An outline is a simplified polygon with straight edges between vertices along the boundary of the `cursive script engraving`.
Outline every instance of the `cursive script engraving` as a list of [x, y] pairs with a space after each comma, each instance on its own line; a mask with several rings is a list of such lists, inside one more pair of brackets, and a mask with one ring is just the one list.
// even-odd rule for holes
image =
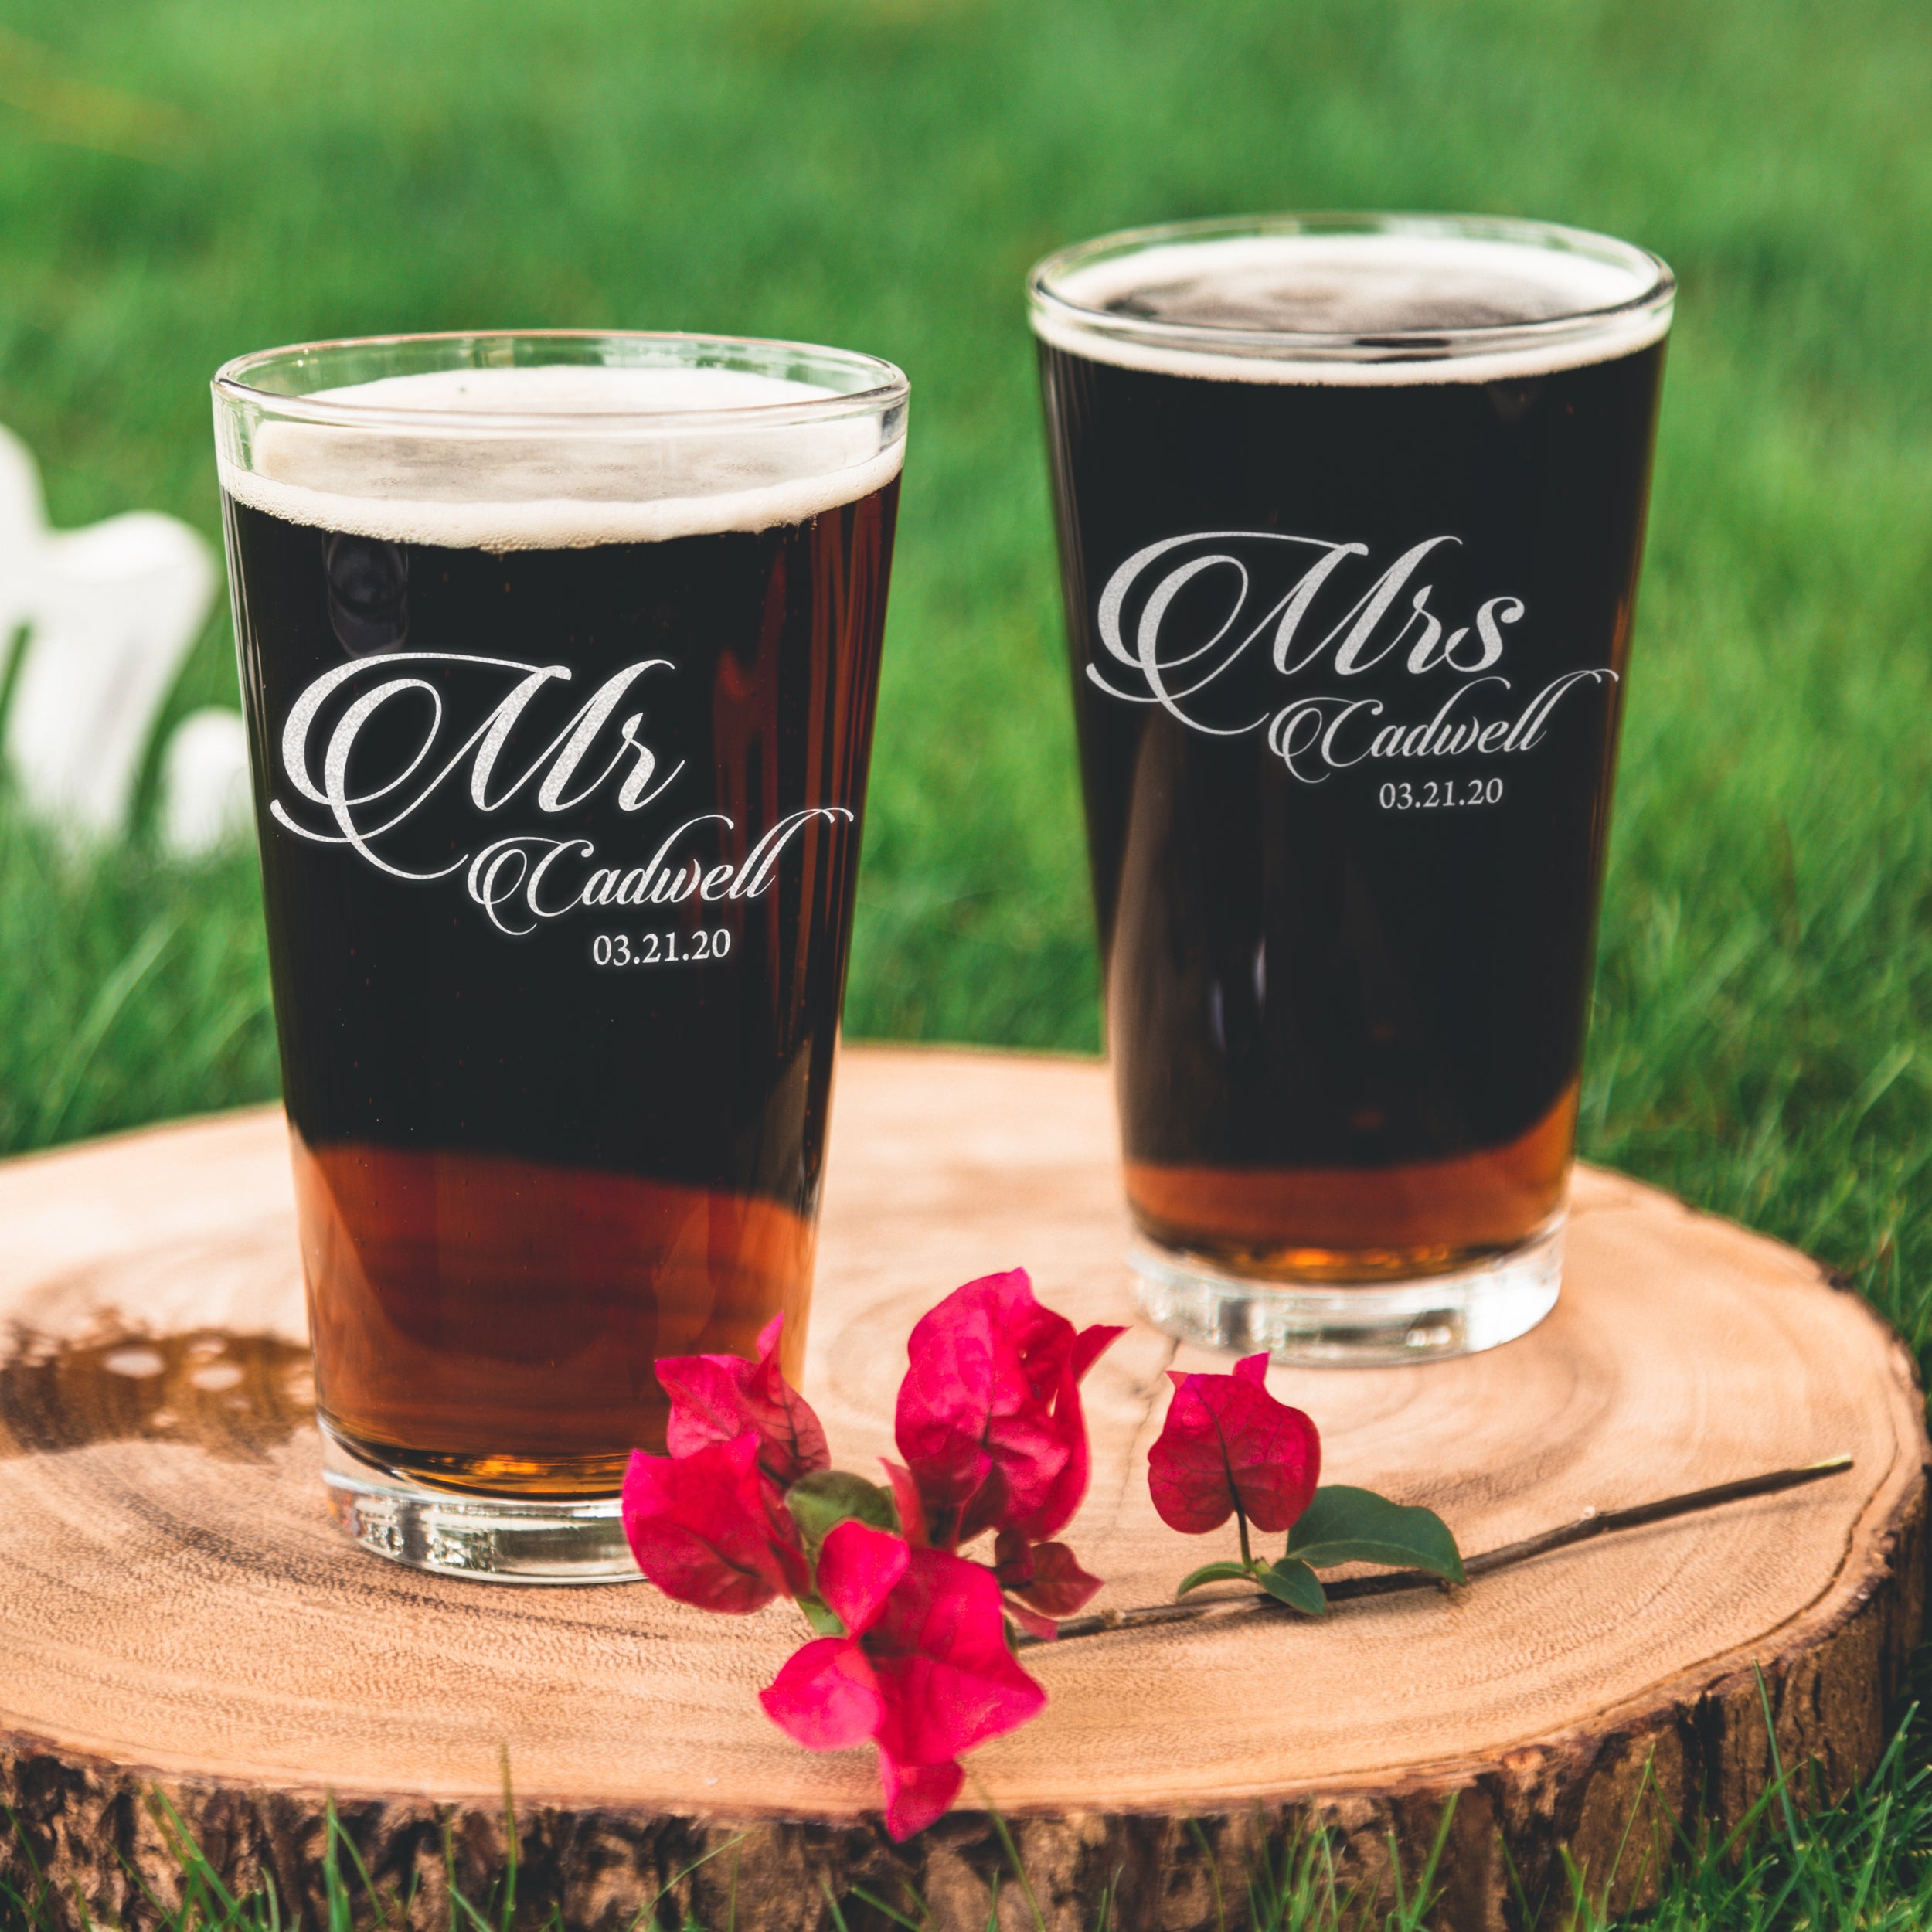
[[[399, 837], [439, 797], [462, 802], [486, 821], [522, 801], [549, 817], [573, 811], [602, 795], [623, 815], [638, 814], [663, 797], [686, 767], [682, 760], [668, 766], [645, 736], [645, 712], [625, 707], [653, 675], [676, 670], [669, 658], [642, 658], [611, 672], [560, 725], [539, 726], [536, 715], [546, 694], [573, 681], [570, 666], [452, 652], [403, 651], [345, 662], [315, 678], [290, 707], [280, 740], [282, 770], [294, 795], [270, 801], [274, 823], [308, 842], [349, 847], [371, 867], [398, 881], [428, 884], [461, 872], [468, 895], [499, 932], [517, 937], [586, 907], [757, 900], [772, 890], [781, 858], [811, 824], [849, 824], [856, 815], [843, 806], [808, 806], [787, 813], [758, 836], [743, 857], [706, 862], [690, 845], [702, 828], [715, 828], [711, 840], [739, 830], [733, 817], [716, 811], [685, 819], [637, 866], [599, 865], [594, 840], [524, 830], [496, 836], [440, 865], [408, 862]], [[444, 687], [453, 680], [473, 692], [480, 677], [485, 693], [481, 716], [466, 730], [451, 723], [456, 704]], [[517, 755], [512, 740], [526, 719], [544, 740], [534, 757]]]
[[573, 885], [558, 885], [550, 876], [553, 866], [587, 867], [597, 854], [594, 842], [584, 838], [559, 839], [533, 834], [514, 834], [488, 845], [469, 862], [468, 893], [499, 931], [517, 937], [534, 931], [539, 924], [590, 906], [677, 904], [695, 897], [707, 903], [760, 898], [771, 889], [782, 853], [810, 823], [849, 823], [855, 815], [844, 807], [811, 807], [785, 815], [758, 839], [742, 861], [726, 861], [705, 867], [698, 858], [670, 859], [675, 846], [699, 826], [714, 822], [728, 831], [736, 829], [734, 820], [723, 813], [702, 814], [675, 828], [644, 865], [627, 869], [593, 866]]
[[[1526, 700], [1503, 666], [1512, 630], [1527, 614], [1523, 599], [1508, 594], [1488, 597], [1454, 630], [1436, 607], [1430, 563], [1461, 543], [1448, 534], [1418, 541], [1368, 579], [1350, 566], [1369, 559], [1369, 546], [1276, 532], [1232, 530], [1190, 533], [1148, 545], [1127, 558], [1108, 578], [1097, 607], [1097, 648], [1086, 675], [1098, 688], [1123, 702], [1157, 706], [1192, 732], [1233, 739], [1259, 732], [1294, 778], [1313, 785], [1363, 761], [1517, 755], [1542, 743], [1556, 709], [1573, 691], [1617, 681], [1609, 666], [1571, 670], [1543, 681]], [[1254, 708], [1253, 668], [1261, 657], [1280, 679], [1355, 680], [1383, 665], [1411, 678], [1455, 681], [1422, 715], [1393, 718], [1383, 697], [1343, 691], [1300, 693]]]

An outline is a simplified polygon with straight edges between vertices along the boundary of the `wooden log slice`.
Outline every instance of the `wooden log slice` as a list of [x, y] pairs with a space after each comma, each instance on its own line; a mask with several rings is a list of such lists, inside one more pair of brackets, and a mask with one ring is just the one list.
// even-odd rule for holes
[[[753, 1697], [803, 1633], [791, 1605], [733, 1620], [675, 1607], [643, 1585], [546, 1592], [420, 1576], [352, 1548], [324, 1514], [281, 1119], [265, 1111], [146, 1132], [0, 1168], [0, 1787], [60, 1917], [141, 1923], [179, 1890], [158, 1791], [235, 1889], [274, 1883], [286, 1912], [321, 1913], [328, 1794], [379, 1884], [413, 1893], [413, 1922], [447, 1926], [448, 1872], [478, 1900], [505, 1867], [501, 1754], [515, 1784], [521, 1911], [606, 1932], [655, 1898], [719, 1928], [823, 1927], [838, 1895], [851, 1927], [886, 1923], [851, 1888], [898, 1905], [913, 1887], [940, 1927], [983, 1925], [996, 1881], [1005, 1923], [1032, 1923], [983, 1808], [894, 1848], [879, 1830], [871, 1752], [808, 1756], [767, 1723]], [[1445, 1818], [1439, 1925], [1498, 1927], [1567, 1894], [1563, 1852], [1617, 1906], [1650, 1896], [1672, 1830], [1703, 1810], [1729, 1823], [1763, 1790], [1776, 1750], [1837, 1793], [1877, 1761], [1920, 1623], [1927, 1434], [1911, 1362], [1879, 1320], [1801, 1255], [1607, 1172], [1580, 1174], [1563, 1301], [1535, 1334], [1487, 1355], [1430, 1366], [1274, 1372], [1271, 1385], [1321, 1426], [1327, 1475], [1436, 1508], [1472, 1553], [1603, 1509], [1846, 1451], [1856, 1466], [1830, 1481], [1556, 1554], [1459, 1590], [1356, 1602], [1320, 1627], [1273, 1617], [1104, 1637], [1027, 1654], [1052, 1701], [1039, 1719], [972, 1755], [968, 1800], [1008, 1819], [1048, 1926], [1087, 1927], [1110, 1889], [1121, 1927], [1208, 1927], [1258, 1858], [1320, 1824], [1346, 1883], [1387, 1886], [1390, 1842], [1413, 1878]], [[1024, 1263], [1047, 1301], [1080, 1321], [1130, 1319], [1107, 1081], [1095, 1064], [984, 1053], [855, 1049], [842, 1063], [807, 1380], [842, 1465], [866, 1470], [886, 1449], [906, 1334], [918, 1314], [963, 1278]], [[1157, 1522], [1144, 1478], [1173, 1366], [1213, 1362], [1137, 1327], [1090, 1377], [1094, 1485], [1070, 1539], [1117, 1606], [1163, 1600], [1183, 1570], [1233, 1548], [1230, 1535], [1182, 1539]], [[0, 1872], [32, 1889], [21, 1838], [0, 1845]]]

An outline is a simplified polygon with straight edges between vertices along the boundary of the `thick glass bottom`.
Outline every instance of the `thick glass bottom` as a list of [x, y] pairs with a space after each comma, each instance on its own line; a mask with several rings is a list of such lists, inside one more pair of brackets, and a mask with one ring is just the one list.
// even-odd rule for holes
[[1139, 1308], [1150, 1321], [1172, 1336], [1243, 1355], [1265, 1351], [1279, 1362], [1307, 1366], [1372, 1366], [1440, 1359], [1485, 1351], [1516, 1338], [1536, 1326], [1555, 1304], [1560, 1284], [1565, 1214], [1560, 1212], [1529, 1238], [1511, 1249], [1452, 1270], [1406, 1280], [1281, 1281], [1234, 1274], [1198, 1256], [1138, 1240], [1130, 1253]]
[[547, 1585], [578, 1585], [641, 1580], [624, 1535], [617, 1495], [581, 1498], [486, 1495], [429, 1487], [407, 1476], [365, 1462], [325, 1430], [325, 1476], [331, 1515], [339, 1528], [362, 1549], [406, 1566], [443, 1575], [495, 1582]]

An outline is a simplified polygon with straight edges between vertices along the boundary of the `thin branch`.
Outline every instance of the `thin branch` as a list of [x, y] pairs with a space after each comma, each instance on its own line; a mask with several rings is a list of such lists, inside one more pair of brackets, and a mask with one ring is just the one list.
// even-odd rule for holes
[[[1469, 1580], [1604, 1535], [1644, 1526], [1739, 1501], [1792, 1490], [1841, 1473], [1852, 1467], [1852, 1458], [1840, 1454], [1808, 1466], [1782, 1469], [1616, 1511], [1587, 1510], [1577, 1521], [1464, 1560], [1464, 1573]], [[1239, 1596], [1144, 1606], [1069, 1618], [1059, 1624], [1056, 1640], [1020, 1635], [1020, 1645], [1077, 1638], [1167, 1624], [1240, 1616], [1294, 1614], [1277, 1600], [1258, 1591]], [[1325, 1582], [1323, 1589], [1330, 1604], [1426, 1589], [1447, 1591], [1453, 1587], [1429, 1572], [1401, 1570]]]

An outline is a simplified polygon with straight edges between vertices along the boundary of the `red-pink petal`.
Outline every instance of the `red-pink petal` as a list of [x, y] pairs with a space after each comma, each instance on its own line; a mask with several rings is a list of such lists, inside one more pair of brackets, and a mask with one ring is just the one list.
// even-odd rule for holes
[[1030, 1552], [1032, 1578], [1015, 1593], [1029, 1607], [1056, 1618], [1071, 1616], [1081, 1609], [1102, 1588], [1102, 1580], [1085, 1571], [1069, 1546], [1053, 1541], [1034, 1544]]
[[1053, 1418], [1056, 1431], [1068, 1449], [1066, 1462], [1036, 1505], [1012, 1513], [1008, 1519], [1027, 1536], [1037, 1539], [1053, 1537], [1072, 1520], [1085, 1495], [1090, 1481], [1089, 1448], [1079, 1383], [1098, 1357], [1125, 1329], [1121, 1327], [1096, 1324], [1078, 1333], [1071, 1343], [1066, 1369], [1056, 1395]]
[[1054, 1534], [1071, 1519], [1084, 1494], [1089, 1475], [1085, 1429], [1078, 1393], [1079, 1378], [1118, 1331], [1101, 1325], [1077, 1334], [1070, 1321], [1038, 1301], [1025, 1270], [1017, 1270], [967, 1283], [945, 1298], [916, 1326], [909, 1345], [910, 1369], [901, 1390], [896, 1420], [898, 1447], [920, 1487], [931, 1543], [948, 1550], [988, 1529], [1016, 1526], [1034, 1537]]
[[1321, 1446], [1314, 1424], [1304, 1413], [1275, 1400], [1259, 1383], [1249, 1364], [1264, 1359], [1250, 1357], [1242, 1375], [1188, 1375], [1176, 1389], [1160, 1437], [1149, 1454], [1149, 1487], [1157, 1512], [1169, 1526], [1185, 1533], [1204, 1533], [1226, 1522], [1238, 1505], [1255, 1526], [1269, 1532], [1287, 1529], [1308, 1506], [1318, 1479]]
[[930, 1512], [957, 1510], [981, 1486], [992, 1464], [984, 1440], [993, 1395], [995, 1341], [986, 1311], [961, 1290], [945, 1298], [917, 1324], [909, 1342], [909, 1366], [897, 1396], [895, 1437], [902, 1457], [916, 1476]]
[[1082, 1380], [1095, 1361], [1119, 1336], [1127, 1332], [1126, 1327], [1119, 1325], [1093, 1325], [1077, 1333], [1071, 1348], [1070, 1366], [1075, 1382]]
[[[1047, 1429], [1061, 1451], [1060, 1466], [1030, 1494], [1010, 1495], [1002, 1521], [1031, 1540], [1053, 1537], [1070, 1522], [1084, 1498], [1090, 1481], [1090, 1455], [1078, 1380], [1070, 1368], [1063, 1376]], [[1048, 1458], [1036, 1456], [1034, 1467], [1043, 1475], [1052, 1466]]]
[[747, 1431], [732, 1443], [712, 1445], [680, 1459], [634, 1454], [627, 1470], [620, 1509], [627, 1539], [641, 1572], [669, 1597], [697, 1607], [738, 1614], [755, 1611], [781, 1594], [796, 1594], [802, 1587], [805, 1570], [795, 1527], [756, 1463], [759, 1444], [755, 1432]]
[[[988, 1529], [1009, 1524], [1025, 1529], [1036, 1524], [1056, 1529], [1070, 1516], [1088, 1482], [1083, 1430], [1076, 1396], [1072, 1415], [1058, 1415], [1029, 1396], [1022, 1409], [990, 1417], [987, 1433], [992, 1464], [985, 1482], [961, 1511], [957, 1540], [964, 1543]], [[1074, 1502], [1060, 1515], [1063, 1480], [1067, 1481]], [[1068, 1475], [1069, 1465], [1075, 1461], [1077, 1446], [1079, 1465]]]
[[1009, 1526], [1001, 1529], [995, 1540], [993, 1563], [995, 1575], [1003, 1590], [1010, 1591], [1023, 1589], [1032, 1580], [1033, 1568], [1031, 1546], [1019, 1532]]
[[825, 1637], [806, 1644], [783, 1665], [771, 1685], [760, 1693], [760, 1702], [771, 1720], [805, 1748], [818, 1751], [849, 1748], [875, 1736], [883, 1719], [885, 1708], [873, 1672], [857, 1641]]
[[746, 1429], [740, 1393], [743, 1370], [749, 1366], [734, 1357], [696, 1355], [661, 1359], [653, 1366], [671, 1405], [667, 1427], [667, 1448], [672, 1457], [681, 1457], [711, 1444], [733, 1440]]
[[896, 1841], [902, 1841], [935, 1823], [951, 1807], [964, 1784], [964, 1770], [955, 1762], [927, 1765], [901, 1765], [881, 1751], [879, 1760], [881, 1780], [886, 1801], [885, 1818], [888, 1832]]
[[923, 1499], [912, 1472], [900, 1464], [883, 1457], [881, 1461], [887, 1473], [900, 1521], [901, 1532], [907, 1543], [915, 1547], [929, 1546], [930, 1539]]
[[816, 1573], [818, 1594], [842, 1620], [850, 1635], [856, 1637], [874, 1624], [883, 1604], [906, 1572], [912, 1551], [902, 1538], [852, 1519], [836, 1525], [826, 1536], [820, 1551]]
[[732, 1440], [749, 1427], [760, 1437], [760, 1466], [783, 1488], [805, 1473], [830, 1467], [829, 1453], [822, 1427], [810, 1405], [784, 1381], [777, 1357], [784, 1318], [775, 1315], [759, 1336], [755, 1362], [730, 1354], [663, 1358], [655, 1366], [658, 1379], [672, 1401], [666, 1444], [672, 1457], [682, 1458], [713, 1443]]
[[938, 1763], [1026, 1721], [1045, 1705], [1045, 1692], [1017, 1663], [1006, 1645], [1002, 1594], [991, 1570], [944, 1552], [913, 1551], [906, 1573], [866, 1636], [866, 1647], [888, 1707], [879, 1741], [901, 1764]]
[[877, 1737], [903, 1762], [937, 1761], [1016, 1728], [1037, 1714], [1046, 1702], [1045, 1693], [1012, 1658], [1005, 1641], [1003, 1607], [1001, 1616], [1001, 1648], [1005, 1658], [964, 1666], [955, 1661], [924, 1655], [883, 1658], [869, 1651], [887, 1709]]
[[634, 1559], [641, 1573], [666, 1596], [692, 1607], [724, 1614], [744, 1614], [760, 1610], [782, 1593], [769, 1576], [730, 1561], [704, 1534], [675, 1522], [655, 1519], [627, 1528], [628, 1539]]
[[1011, 1620], [1029, 1634], [1042, 1641], [1057, 1641], [1059, 1632], [1057, 1620], [1051, 1617], [1029, 1608], [1022, 1599], [1009, 1595], [1006, 1600], [1006, 1612]]
[[1260, 1387], [1265, 1387], [1270, 1357], [1267, 1352], [1263, 1352], [1241, 1359], [1236, 1362], [1232, 1372], [1235, 1377]]

